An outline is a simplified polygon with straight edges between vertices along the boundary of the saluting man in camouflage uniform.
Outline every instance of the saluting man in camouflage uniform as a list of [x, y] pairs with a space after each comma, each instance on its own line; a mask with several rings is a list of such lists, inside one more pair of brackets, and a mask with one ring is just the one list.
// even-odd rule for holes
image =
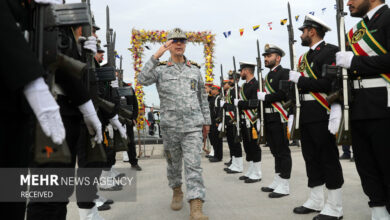
[[[145, 65], [138, 78], [139, 83], [146, 86], [155, 83], [158, 91], [161, 105], [161, 127], [164, 145], [164, 149], [166, 156], [168, 165], [167, 170], [169, 185], [173, 190], [173, 197], [171, 207], [174, 211], [182, 208], [183, 193], [181, 189], [182, 181], [182, 160], [184, 160], [185, 175], [187, 192], [186, 198], [190, 203], [191, 213], [189, 219], [204, 220], [209, 218], [202, 213], [202, 206], [205, 196], [205, 189], [202, 178], [201, 157], [202, 138], [206, 138], [211, 123], [209, 107], [204, 85], [199, 67], [196, 63], [189, 61], [184, 55], [187, 39], [186, 35], [180, 28], [176, 28], [167, 35], [168, 41], [153, 55]], [[159, 58], [169, 49], [171, 56], [167, 62], [159, 62]]]

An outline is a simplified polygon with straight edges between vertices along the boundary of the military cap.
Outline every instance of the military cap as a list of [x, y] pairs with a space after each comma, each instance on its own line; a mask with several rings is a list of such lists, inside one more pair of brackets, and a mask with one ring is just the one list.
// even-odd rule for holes
[[280, 55], [282, 58], [285, 54], [285, 53], [282, 49], [275, 45], [271, 44], [266, 44], [264, 50], [265, 51], [262, 55], [264, 56], [272, 53], [276, 53]]
[[[231, 69], [228, 73], [229, 77], [229, 79], [234, 79], [233, 71]], [[241, 77], [240, 76], [240, 74], [238, 73], [236, 73], [237, 78]]]
[[318, 18], [310, 14], [309, 14], [305, 16], [305, 19], [303, 25], [298, 29], [302, 31], [305, 30], [303, 29], [309, 27], [322, 29], [324, 32], [331, 31], [331, 29], [325, 22]]
[[239, 62], [240, 67], [239, 71], [243, 70], [245, 68], [253, 68], [253, 70], [256, 66], [256, 64], [254, 63], [249, 62], [245, 62], [241, 61], [242, 62]]
[[167, 38], [167, 40], [176, 39], [187, 39], [187, 37], [185, 33], [186, 32], [183, 32], [180, 28], [176, 28], [174, 29], [168, 33]]

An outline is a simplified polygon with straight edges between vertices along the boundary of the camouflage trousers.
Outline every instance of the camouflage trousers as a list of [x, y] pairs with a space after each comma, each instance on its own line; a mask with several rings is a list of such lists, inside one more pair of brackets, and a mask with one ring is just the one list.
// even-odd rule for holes
[[182, 185], [182, 172], [183, 160], [184, 162], [184, 171], [186, 183], [186, 190], [187, 192], [186, 197], [187, 201], [194, 199], [200, 199], [204, 201], [205, 195], [205, 189], [202, 176], [201, 159], [202, 137], [202, 131], [186, 132], [180, 132], [162, 131], [162, 135], [164, 146], [164, 152], [167, 162], [167, 177], [169, 182], [169, 186], [172, 188]]

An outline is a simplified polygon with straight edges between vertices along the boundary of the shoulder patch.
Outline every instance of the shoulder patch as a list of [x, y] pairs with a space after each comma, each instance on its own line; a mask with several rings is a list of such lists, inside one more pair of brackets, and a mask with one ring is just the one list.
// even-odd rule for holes
[[189, 60], [190, 64], [195, 66], [199, 68], [200, 70], [201, 66], [195, 62], [190, 60], [190, 62]]
[[163, 62], [159, 62], [157, 65], [157, 66], [166, 65], [167, 65], [168, 62], [166, 61], [161, 61]]

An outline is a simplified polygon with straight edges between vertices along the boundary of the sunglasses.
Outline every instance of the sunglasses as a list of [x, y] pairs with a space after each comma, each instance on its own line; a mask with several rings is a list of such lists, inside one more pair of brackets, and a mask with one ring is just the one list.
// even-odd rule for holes
[[173, 39], [173, 43], [178, 43], [178, 42], [182, 43], [186, 43], [188, 41], [185, 39]]

